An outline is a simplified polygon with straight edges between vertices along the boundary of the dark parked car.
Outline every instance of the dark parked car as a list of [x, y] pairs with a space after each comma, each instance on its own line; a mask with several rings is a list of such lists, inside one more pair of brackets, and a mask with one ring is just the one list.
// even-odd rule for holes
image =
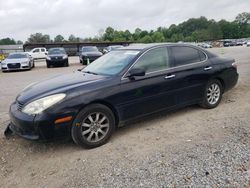
[[50, 48], [48, 51], [48, 56], [46, 58], [47, 67], [50, 68], [51, 66], [55, 67], [53, 66], [65, 66], [65, 67], [69, 66], [68, 60], [68, 56], [64, 48]]
[[238, 78], [237, 68], [234, 60], [221, 58], [203, 49], [191, 45], [179, 44], [150, 44], [146, 45], [135, 45], [110, 52], [101, 57], [82, 70], [56, 77], [30, 86], [24, 90], [17, 96], [16, 100], [10, 107], [10, 116], [11, 122], [9, 126], [6, 130], [6, 134], [11, 131], [25, 138], [34, 140], [43, 139], [50, 139], [58, 136], [67, 135], [71, 135], [75, 143], [85, 147], [97, 147], [107, 142], [116, 127], [123, 125], [126, 121], [164, 110], [171, 110], [189, 105], [198, 104], [206, 109], [215, 108], [220, 102], [223, 93], [234, 87], [237, 82]]
[[225, 41], [224, 43], [224, 47], [236, 46], [237, 45], [236, 42], [230, 41]]
[[96, 46], [84, 46], [86, 47], [82, 47], [81, 52], [79, 57], [80, 61], [80, 63], [84, 64], [82, 65], [87, 65], [89, 60], [89, 62], [91, 62], [95, 60], [103, 55], [98, 49]]

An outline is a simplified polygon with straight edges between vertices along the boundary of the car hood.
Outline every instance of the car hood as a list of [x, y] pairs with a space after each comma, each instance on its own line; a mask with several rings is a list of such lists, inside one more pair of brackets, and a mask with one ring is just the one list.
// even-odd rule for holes
[[29, 61], [28, 58], [21, 58], [17, 59], [6, 59], [1, 62], [4, 63], [8, 63], [6, 64], [11, 63], [20, 63]]
[[47, 56], [52, 57], [62, 57], [66, 55], [67, 54], [50, 54]]
[[96, 84], [100, 82], [103, 82], [110, 79], [110, 76], [94, 75], [77, 71], [75, 72], [54, 77], [31, 85], [23, 90], [17, 97], [17, 101], [18, 101], [23, 104], [46, 96], [55, 94], [60, 93], [66, 93], [75, 88], [77, 88], [81, 87], [81, 91], [86, 90], [87, 91], [90, 84]]
[[102, 56], [102, 53], [100, 52], [82, 52], [82, 55], [85, 56]]

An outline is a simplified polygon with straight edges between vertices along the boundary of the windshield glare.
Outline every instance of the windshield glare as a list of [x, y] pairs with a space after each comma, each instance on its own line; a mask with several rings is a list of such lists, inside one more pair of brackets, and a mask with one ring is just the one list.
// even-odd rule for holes
[[23, 58], [27, 58], [27, 55], [25, 54], [11, 54], [6, 58], [9, 59], [16, 59]]
[[66, 54], [64, 49], [49, 49], [48, 53], [49, 55], [54, 54]]
[[85, 68], [84, 67], [83, 72], [88, 72], [88, 71], [93, 73], [107, 75], [116, 75], [120, 73], [135, 57], [139, 52], [140, 51], [130, 50], [120, 50], [122, 51], [116, 50], [118, 51], [113, 51], [104, 55], [93, 62]]

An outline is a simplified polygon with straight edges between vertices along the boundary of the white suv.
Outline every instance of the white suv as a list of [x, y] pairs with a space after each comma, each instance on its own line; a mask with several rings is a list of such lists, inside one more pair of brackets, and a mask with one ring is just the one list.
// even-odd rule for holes
[[35, 48], [33, 49], [29, 52], [28, 52], [32, 57], [34, 59], [45, 59], [46, 58], [48, 53], [46, 49], [47, 48]]

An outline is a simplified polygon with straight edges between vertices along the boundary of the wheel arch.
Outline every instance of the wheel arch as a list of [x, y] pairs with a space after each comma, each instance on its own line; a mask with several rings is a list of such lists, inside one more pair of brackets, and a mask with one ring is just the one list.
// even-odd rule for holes
[[223, 79], [219, 77], [216, 77], [212, 79], [217, 80], [221, 83], [222, 89], [222, 93], [224, 93], [225, 89], [225, 83]]
[[86, 105], [87, 106], [93, 104], [101, 104], [107, 107], [113, 112], [115, 119], [115, 126], [118, 127], [120, 119], [118, 113], [118, 112], [114, 106], [110, 103], [106, 101], [102, 100], [97, 100], [93, 101]]

